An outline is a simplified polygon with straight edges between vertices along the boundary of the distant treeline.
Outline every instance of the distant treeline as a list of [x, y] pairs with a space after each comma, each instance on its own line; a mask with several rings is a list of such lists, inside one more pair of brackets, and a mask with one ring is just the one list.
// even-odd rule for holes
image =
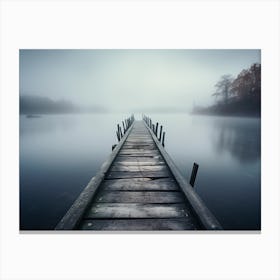
[[36, 96], [32, 95], [21, 95], [20, 98], [20, 114], [51, 114], [80, 113], [91, 112], [95, 113], [100, 112], [105, 112], [104, 108], [97, 106], [93, 106], [83, 107], [76, 105], [69, 101], [65, 100], [59, 100], [55, 101], [47, 97]]
[[238, 76], [234, 79], [231, 75], [223, 75], [220, 79], [215, 85], [216, 89], [212, 96], [216, 97], [216, 104], [209, 107], [200, 107], [196, 106], [192, 109], [194, 114], [231, 115], [250, 116], [254, 116], [259, 117], [261, 113], [261, 64], [255, 63], [248, 69], [242, 70]]

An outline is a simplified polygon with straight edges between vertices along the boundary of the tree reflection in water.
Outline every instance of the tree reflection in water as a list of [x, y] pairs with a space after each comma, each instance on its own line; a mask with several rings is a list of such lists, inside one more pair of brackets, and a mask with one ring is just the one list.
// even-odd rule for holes
[[228, 152], [241, 163], [251, 163], [255, 161], [260, 159], [261, 149], [261, 132], [260, 119], [242, 118], [222, 118], [216, 120], [214, 127], [214, 147], [217, 152], [222, 153]]

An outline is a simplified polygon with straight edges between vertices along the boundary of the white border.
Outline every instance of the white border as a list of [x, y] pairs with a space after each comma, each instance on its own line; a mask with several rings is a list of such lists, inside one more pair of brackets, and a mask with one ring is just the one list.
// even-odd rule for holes
[[[279, 23], [279, 2], [266, 0], [260, 1], [143, 1], [139, 2], [119, 1], [15, 1], [1, 1], [1, 207], [1, 279], [173, 279], [279, 279], [279, 185]], [[199, 48], [251, 48], [262, 49], [263, 92], [262, 111], [262, 234], [191, 234], [181, 235], [97, 234], [91, 235], [39, 234], [19, 234], [18, 227], [18, 52], [19, 48]]]

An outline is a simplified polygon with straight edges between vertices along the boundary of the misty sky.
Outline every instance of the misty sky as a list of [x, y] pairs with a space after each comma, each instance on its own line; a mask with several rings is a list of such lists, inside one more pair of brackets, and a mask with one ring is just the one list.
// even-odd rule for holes
[[20, 50], [20, 94], [36, 95], [49, 97], [55, 100], [62, 99], [69, 100], [79, 105], [95, 105], [102, 106], [111, 110], [127, 112], [142, 111], [157, 108], [176, 108], [180, 110], [190, 110], [194, 104], [199, 105], [210, 105], [215, 100], [210, 96], [215, 90], [214, 85], [223, 74], [230, 74], [235, 77], [243, 69], [249, 68], [252, 63], [260, 62], [260, 50]]

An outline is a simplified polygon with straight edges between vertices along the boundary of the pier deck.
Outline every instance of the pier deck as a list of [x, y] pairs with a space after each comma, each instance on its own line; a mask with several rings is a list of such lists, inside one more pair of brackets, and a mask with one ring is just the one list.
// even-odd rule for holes
[[209, 229], [220, 229], [219, 224], [203, 204], [189, 185], [182, 188], [182, 184], [188, 184], [180, 176], [171, 160], [152, 133], [149, 127], [145, 125], [144, 121], [135, 121], [113, 152], [110, 160], [102, 167], [101, 171], [89, 184], [55, 229], [102, 230], [186, 230]]

